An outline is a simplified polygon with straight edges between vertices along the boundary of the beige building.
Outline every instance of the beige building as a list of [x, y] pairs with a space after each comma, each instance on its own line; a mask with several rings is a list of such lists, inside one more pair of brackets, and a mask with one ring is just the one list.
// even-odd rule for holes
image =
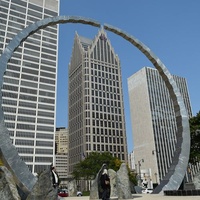
[[134, 155], [134, 151], [132, 151], [132, 152], [128, 154], [128, 163], [130, 170], [135, 171], [136, 171], [136, 167]]
[[108, 151], [114, 156], [127, 163], [128, 162], [127, 153], [127, 147], [125, 122], [122, 87], [122, 81], [119, 57], [115, 54], [110, 42], [108, 39], [105, 31], [101, 29], [93, 40], [79, 36], [76, 32], [74, 43], [73, 50], [69, 67], [69, 107], [68, 105], [69, 113], [69, 160], [69, 173], [73, 171], [73, 166], [82, 160], [83, 157], [94, 151], [103, 152]]
[[58, 173], [58, 174], [62, 181], [61, 182], [61, 186], [66, 186], [67, 184], [68, 166], [68, 145], [69, 140], [68, 139], [69, 135], [68, 133], [68, 129], [64, 127], [59, 127], [61, 128], [56, 128], [55, 141], [55, 150], [56, 148], [55, 157], [55, 163], [56, 169]]
[[59, 127], [61, 128], [56, 128], [55, 140], [56, 146], [56, 154], [67, 154], [68, 152], [68, 144], [69, 140], [68, 142], [69, 134], [68, 129], [64, 127]]
[[[145, 67], [140, 70], [128, 78], [128, 87], [130, 106], [134, 148], [135, 162], [140, 177], [144, 181], [146, 178], [154, 184], [159, 183], [164, 178], [170, 167], [175, 150], [176, 138], [176, 130], [177, 130], [173, 105], [168, 91], [163, 80], [156, 69]], [[174, 76], [173, 77], [182, 95], [189, 117], [193, 116], [192, 115], [187, 85], [185, 78]]]

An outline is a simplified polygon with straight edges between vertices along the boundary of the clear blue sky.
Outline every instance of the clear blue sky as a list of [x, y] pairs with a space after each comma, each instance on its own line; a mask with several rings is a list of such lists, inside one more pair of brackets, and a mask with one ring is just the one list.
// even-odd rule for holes
[[[102, 24], [108, 24], [121, 29], [129, 34], [137, 38], [152, 50], [160, 59], [165, 65], [171, 74], [177, 75], [186, 78], [192, 107], [193, 115], [200, 111], [200, 91], [198, 88], [200, 85], [200, 1], [198, 0], [119, 0], [103, 0], [99, 1], [93, 0], [60, 0], [60, 15], [73, 16], [80, 16], [92, 19]], [[68, 118], [67, 114], [68, 110], [68, 65], [70, 60], [75, 32], [76, 30], [79, 35], [93, 39], [96, 36], [99, 29], [88, 25], [76, 24], [60, 24], [59, 45], [58, 87], [57, 110], [57, 127], [68, 127]], [[110, 32], [106, 32], [115, 52], [119, 57], [121, 62], [124, 96], [127, 130], [128, 150], [129, 154], [133, 149], [133, 142], [130, 118], [129, 103], [127, 87], [127, 78], [145, 66], [155, 67], [150, 62], [138, 49], [122, 38]]]

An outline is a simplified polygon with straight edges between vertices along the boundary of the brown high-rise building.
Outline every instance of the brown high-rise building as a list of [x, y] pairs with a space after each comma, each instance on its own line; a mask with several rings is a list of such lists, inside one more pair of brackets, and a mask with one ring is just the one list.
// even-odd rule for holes
[[55, 141], [56, 150], [55, 154], [55, 162], [57, 173], [58, 171], [59, 178], [61, 178], [61, 183], [59, 183], [63, 186], [65, 186], [67, 185], [66, 178], [67, 180], [68, 171], [67, 173], [68, 165], [68, 129], [64, 127], [58, 127], [60, 128], [56, 128]]

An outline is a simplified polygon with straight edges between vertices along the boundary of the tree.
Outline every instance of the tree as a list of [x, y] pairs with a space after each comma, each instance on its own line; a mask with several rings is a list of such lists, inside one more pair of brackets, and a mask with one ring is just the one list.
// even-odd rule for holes
[[193, 164], [195, 164], [195, 163], [200, 161], [200, 110], [195, 117], [190, 118], [189, 122], [190, 126], [191, 142], [190, 154], [190, 158], [189, 162]]
[[101, 153], [97, 152], [93, 152], [89, 154], [87, 158], [86, 158], [75, 166], [74, 170], [72, 173], [72, 174], [76, 180], [80, 180], [82, 179], [86, 180], [90, 180], [94, 179], [103, 164], [106, 164], [108, 168], [110, 168], [116, 171], [118, 170], [122, 162], [117, 158], [112, 156], [113, 155], [108, 152], [103, 152]]
[[137, 185], [138, 184], [137, 177], [136, 179], [137, 174], [136, 173], [131, 171], [129, 167], [128, 168], [128, 174], [130, 182], [134, 185]]

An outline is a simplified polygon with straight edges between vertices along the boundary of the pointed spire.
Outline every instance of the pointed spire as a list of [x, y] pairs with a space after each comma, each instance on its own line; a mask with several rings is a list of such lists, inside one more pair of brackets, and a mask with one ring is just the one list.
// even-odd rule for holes
[[102, 40], [106, 41], [107, 40], [107, 36], [105, 31], [103, 27], [102, 25], [99, 32], [100, 32], [100, 37], [98, 37]]

